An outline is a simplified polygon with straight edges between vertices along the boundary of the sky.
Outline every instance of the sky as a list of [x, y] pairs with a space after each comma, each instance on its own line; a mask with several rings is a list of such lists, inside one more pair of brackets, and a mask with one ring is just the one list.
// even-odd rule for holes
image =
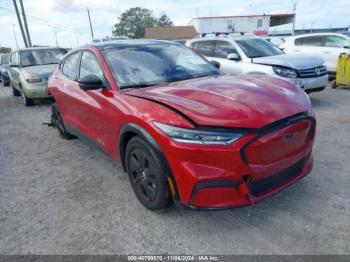
[[[292, 12], [294, 3], [297, 3], [296, 29], [309, 28], [346, 27], [350, 26], [350, 0], [344, 0], [254, 0], [202, 0], [198, 1], [180, 0], [23, 0], [28, 21], [28, 25], [33, 44], [56, 46], [56, 37], [58, 44], [63, 47], [75, 47], [92, 41], [91, 37], [87, 14], [87, 7], [90, 11], [95, 37], [100, 38], [111, 35], [112, 27], [117, 21], [121, 13], [129, 8], [138, 6], [152, 10], [156, 16], [166, 14], [171, 18], [175, 25], [187, 25], [191, 18], [198, 16], [246, 15], [252, 14]], [[13, 0], [0, 0], [0, 46], [16, 48], [16, 44], [13, 29], [15, 29], [19, 47], [24, 46], [14, 9]]]

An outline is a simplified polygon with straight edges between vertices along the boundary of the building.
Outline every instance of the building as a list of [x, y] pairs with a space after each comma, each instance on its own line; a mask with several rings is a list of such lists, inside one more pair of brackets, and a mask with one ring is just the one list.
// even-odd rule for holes
[[289, 14], [269, 14], [257, 15], [235, 16], [202, 17], [192, 18], [188, 25], [194, 26], [199, 34], [218, 33], [248, 33], [263, 36], [267, 36], [269, 31], [270, 27], [278, 26], [288, 24], [295, 24], [295, 16], [294, 12]]
[[181, 43], [185, 43], [186, 40], [191, 39], [198, 35], [197, 31], [196, 30], [193, 26], [174, 26], [172, 27], [154, 27], [146, 28], [145, 31], [145, 37], [143, 38], [150, 39], [172, 40]]

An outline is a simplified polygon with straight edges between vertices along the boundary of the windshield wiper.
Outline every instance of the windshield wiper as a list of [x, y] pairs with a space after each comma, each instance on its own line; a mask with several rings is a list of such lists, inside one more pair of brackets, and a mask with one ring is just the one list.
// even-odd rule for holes
[[135, 84], [123, 85], [118, 88], [121, 89], [127, 89], [138, 88], [142, 88], [154, 86], [161, 84], [163, 83], [137, 83], [139, 84]]

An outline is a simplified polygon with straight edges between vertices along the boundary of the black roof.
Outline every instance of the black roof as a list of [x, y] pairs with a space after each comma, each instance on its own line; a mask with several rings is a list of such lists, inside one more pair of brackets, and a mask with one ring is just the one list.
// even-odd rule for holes
[[127, 39], [129, 40], [118, 40], [103, 42], [88, 44], [91, 46], [93, 46], [101, 50], [111, 49], [116, 48], [121, 48], [133, 46], [155, 45], [164, 44], [169, 44], [180, 45], [177, 43], [172, 41], [160, 40], [149, 40], [143, 39], [131, 40]]

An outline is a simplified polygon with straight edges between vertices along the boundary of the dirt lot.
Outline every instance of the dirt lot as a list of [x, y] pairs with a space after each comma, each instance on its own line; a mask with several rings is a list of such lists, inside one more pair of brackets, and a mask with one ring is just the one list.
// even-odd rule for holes
[[103, 153], [77, 140], [66, 141], [59, 138], [56, 131], [41, 124], [49, 121], [50, 107], [47, 103], [25, 109], [20, 98], [11, 96], [10, 89], [0, 86], [0, 254], [158, 254], [315, 254], [350, 254], [350, 90], [328, 90], [311, 96], [318, 120], [318, 133], [314, 152], [315, 164], [313, 172], [307, 177], [283, 192], [252, 207], [216, 212], [199, 212], [180, 210], [174, 208], [162, 213], [153, 213], [143, 208], [132, 192], [127, 178], [119, 166]]

